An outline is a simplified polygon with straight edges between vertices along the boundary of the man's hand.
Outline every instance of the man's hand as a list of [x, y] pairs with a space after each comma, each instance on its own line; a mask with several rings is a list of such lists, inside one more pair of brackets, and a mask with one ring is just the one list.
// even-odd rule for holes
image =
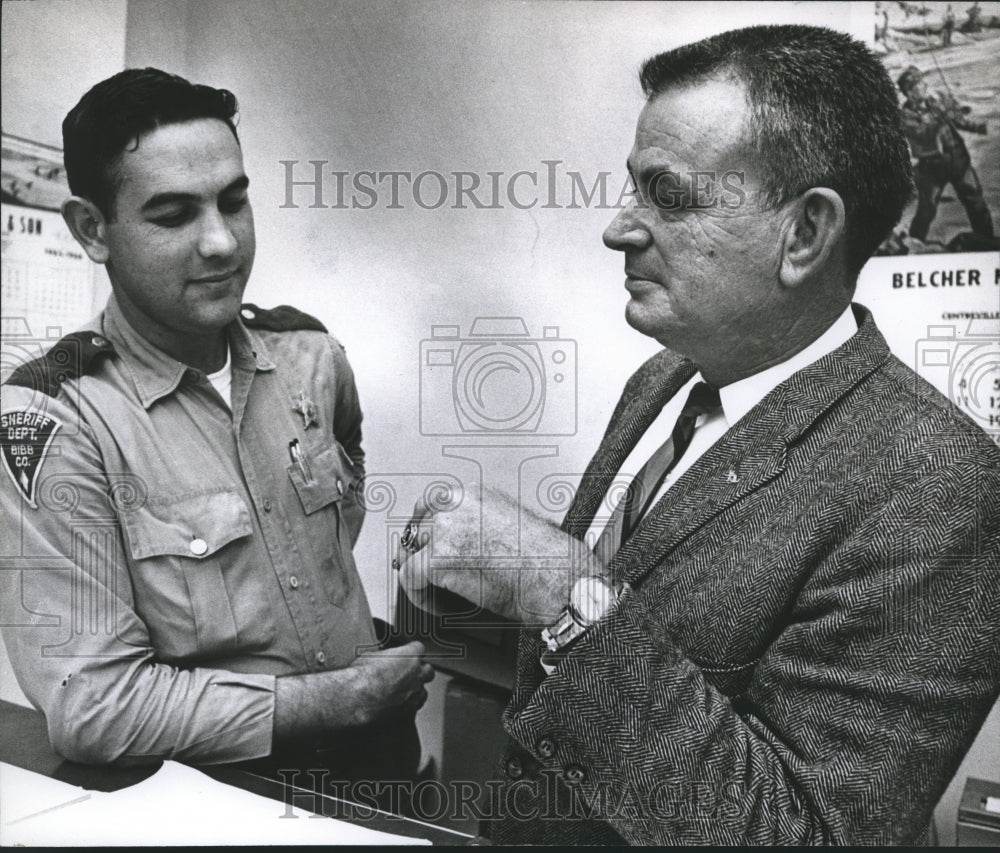
[[400, 583], [410, 600], [431, 613], [442, 612], [440, 590], [446, 590], [496, 614], [528, 625], [548, 625], [555, 621], [568, 600], [570, 588], [578, 577], [588, 574], [604, 575], [604, 567], [582, 542], [561, 531], [558, 527], [519, 506], [509, 495], [493, 490], [473, 487], [449, 506], [436, 511], [423, 501], [418, 502], [393, 563], [400, 571]]
[[303, 675], [279, 677], [276, 681], [276, 693], [274, 723], [275, 738], [315, 736], [373, 722], [387, 712], [399, 708], [419, 709], [427, 699], [426, 684], [434, 678], [434, 668], [423, 661], [425, 649], [422, 643], [414, 641], [402, 646], [363, 654], [348, 666], [339, 670]]

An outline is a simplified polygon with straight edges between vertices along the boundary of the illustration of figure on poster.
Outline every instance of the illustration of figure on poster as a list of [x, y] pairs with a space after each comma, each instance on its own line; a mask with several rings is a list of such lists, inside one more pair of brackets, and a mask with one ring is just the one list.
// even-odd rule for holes
[[876, 254], [890, 255], [969, 251], [989, 251], [1000, 248], [994, 219], [1000, 209], [1000, 97], [1000, 73], [993, 59], [1000, 44], [1000, 3], [976, 4], [964, 10], [956, 4], [939, 2], [920, 5], [878, 3], [875, 14], [875, 45], [892, 77], [897, 81], [905, 129], [913, 160], [916, 192], [898, 227]]

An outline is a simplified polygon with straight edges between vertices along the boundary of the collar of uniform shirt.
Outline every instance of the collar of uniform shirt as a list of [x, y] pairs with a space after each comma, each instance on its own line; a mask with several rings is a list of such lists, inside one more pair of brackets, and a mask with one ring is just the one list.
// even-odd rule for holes
[[[783, 381], [838, 348], [854, 335], [859, 327], [849, 306], [825, 333], [808, 346], [785, 361], [720, 389], [721, 411], [699, 417], [691, 443], [687, 450], [665, 479], [649, 508], [653, 507], [670, 487], [730, 428]], [[669, 401], [630, 453], [614, 482], [621, 485], [629, 482], [669, 435], [694, 384], [704, 379], [698, 371]], [[586, 538], [592, 545], [597, 542], [609, 517], [600, 514], [594, 518]], [[611, 509], [605, 499], [604, 507]]]
[[[147, 409], [158, 400], [174, 391], [181, 381], [188, 367], [151, 344], [129, 324], [112, 294], [103, 315], [103, 333], [115, 346], [116, 353], [126, 366], [134, 382], [142, 405]], [[262, 342], [258, 340], [237, 319], [228, 329], [232, 366], [253, 370], [269, 370], [273, 368]]]

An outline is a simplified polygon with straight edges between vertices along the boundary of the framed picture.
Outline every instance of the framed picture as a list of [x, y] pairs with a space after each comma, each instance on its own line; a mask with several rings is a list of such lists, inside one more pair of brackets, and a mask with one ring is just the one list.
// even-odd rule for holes
[[996, 251], [1000, 246], [997, 220], [1000, 210], [1000, 70], [995, 58], [1000, 44], [1000, 16], [994, 14], [996, 3], [986, 10], [977, 3], [922, 2], [876, 2], [874, 46], [899, 90], [904, 126], [914, 167], [915, 193], [897, 229], [876, 254], [886, 255]]
[[13, 204], [18, 206], [58, 212], [62, 202], [69, 194], [61, 150], [8, 134], [3, 134], [0, 143], [2, 158], [2, 175], [0, 179], [0, 199], [5, 204]]

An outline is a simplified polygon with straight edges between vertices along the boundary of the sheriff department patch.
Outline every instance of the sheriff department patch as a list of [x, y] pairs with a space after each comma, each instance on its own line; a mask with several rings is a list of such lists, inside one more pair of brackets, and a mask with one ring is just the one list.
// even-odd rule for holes
[[37, 508], [35, 497], [38, 474], [55, 433], [62, 425], [60, 421], [50, 415], [32, 411], [12, 411], [0, 414], [0, 445], [4, 466], [8, 474], [33, 508]]

